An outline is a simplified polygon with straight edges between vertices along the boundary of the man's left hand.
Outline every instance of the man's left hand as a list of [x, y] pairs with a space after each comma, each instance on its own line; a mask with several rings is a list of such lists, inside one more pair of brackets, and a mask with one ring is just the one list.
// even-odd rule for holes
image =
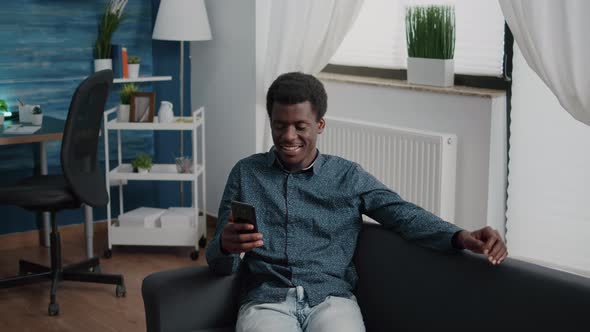
[[507, 256], [508, 252], [506, 246], [499, 233], [491, 227], [488, 226], [472, 232], [462, 231], [457, 235], [456, 242], [458, 246], [479, 254], [483, 254], [487, 256], [489, 261], [494, 265], [500, 264]]

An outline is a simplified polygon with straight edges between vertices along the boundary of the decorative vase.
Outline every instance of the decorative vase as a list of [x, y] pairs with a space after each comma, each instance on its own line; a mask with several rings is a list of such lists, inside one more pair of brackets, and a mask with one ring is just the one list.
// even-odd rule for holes
[[128, 72], [129, 78], [138, 78], [139, 76], [140, 64], [128, 64]]
[[43, 115], [44, 114], [32, 114], [32, 125], [36, 126], [40, 126], [42, 125]]
[[427, 85], [443, 87], [449, 87], [454, 85], [454, 60], [452, 59], [445, 60], [441, 59], [417, 58], [409, 57], [408, 62], [407, 77], [409, 83], [414, 84]]
[[130, 105], [126, 104], [121, 104], [118, 106], [117, 113], [117, 122], [129, 122], [130, 114]]
[[165, 101], [161, 101], [161, 104], [158, 113], [158, 119], [160, 123], [169, 123], [173, 121], [174, 119], [173, 109], [173, 105], [171, 102]]
[[94, 62], [94, 66], [95, 72], [97, 72], [101, 70], [110, 69], [112, 70], [112, 59], [95, 59]]

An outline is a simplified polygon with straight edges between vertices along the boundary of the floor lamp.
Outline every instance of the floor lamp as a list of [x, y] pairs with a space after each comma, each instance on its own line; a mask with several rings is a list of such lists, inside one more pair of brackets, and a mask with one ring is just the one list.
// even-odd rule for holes
[[[184, 113], [183, 107], [184, 85], [183, 75], [184, 71], [184, 41], [196, 41], [211, 40], [211, 35], [210, 28], [204, 0], [161, 0], [158, 11], [153, 32], [152, 38], [158, 40], [180, 41], [180, 71], [179, 75], [180, 87], [180, 115], [182, 121]], [[180, 184], [180, 205], [184, 207], [184, 196], [183, 181]], [[183, 133], [181, 130], [180, 135], [180, 155], [183, 156]]]

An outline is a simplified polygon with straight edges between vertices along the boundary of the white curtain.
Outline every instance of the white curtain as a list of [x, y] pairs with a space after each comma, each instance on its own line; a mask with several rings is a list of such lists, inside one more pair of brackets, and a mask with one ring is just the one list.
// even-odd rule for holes
[[265, 100], [267, 90], [271, 83], [282, 73], [294, 71], [299, 71], [310, 74], [317, 74], [328, 62], [344, 38], [359, 13], [363, 0], [268, 0], [256, 2], [256, 40], [257, 128], [257, 151], [267, 150], [272, 144], [266, 113]]
[[576, 119], [590, 126], [590, 77], [587, 63], [590, 58], [590, 21], [587, 16], [590, 12], [590, 0], [567, 0], [563, 1], [545, 0], [499, 0], [504, 16], [527, 63], [533, 69], [556, 96], [563, 108]]

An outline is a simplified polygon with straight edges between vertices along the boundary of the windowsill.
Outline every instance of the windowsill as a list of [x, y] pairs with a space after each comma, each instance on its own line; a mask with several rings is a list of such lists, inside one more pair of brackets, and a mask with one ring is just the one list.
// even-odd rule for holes
[[364, 84], [377, 86], [398, 88], [419, 91], [457, 95], [488, 98], [502, 97], [506, 95], [505, 91], [489, 89], [460, 86], [455, 86], [446, 88], [442, 87], [431, 86], [411, 84], [405, 80], [387, 79], [381, 78], [338, 74], [322, 72], [317, 75], [320, 80], [324, 80], [340, 82]]

